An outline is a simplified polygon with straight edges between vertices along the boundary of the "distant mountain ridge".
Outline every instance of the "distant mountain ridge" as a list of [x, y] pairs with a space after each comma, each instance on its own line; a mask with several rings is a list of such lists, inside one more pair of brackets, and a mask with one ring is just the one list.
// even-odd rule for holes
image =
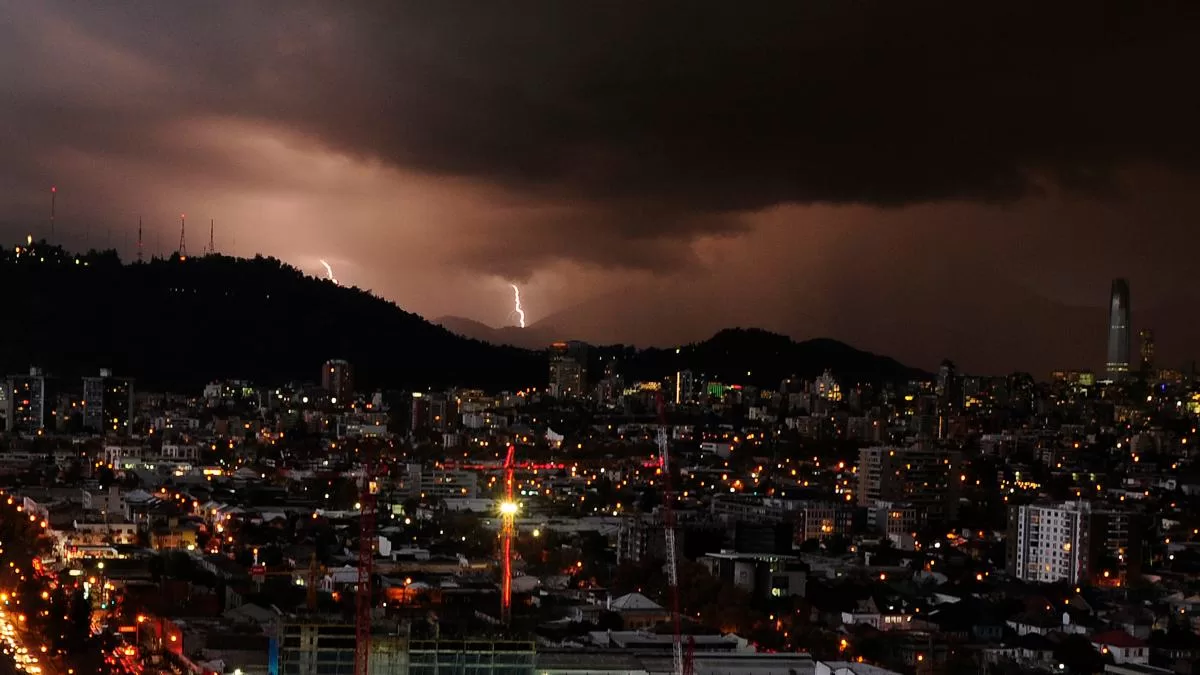
[[695, 377], [719, 382], [751, 384], [773, 389], [789, 376], [809, 381], [828, 370], [845, 384], [863, 383], [898, 382], [929, 378], [929, 373], [909, 367], [891, 358], [863, 351], [836, 340], [821, 338], [797, 342], [786, 336], [759, 329], [736, 329], [724, 329], [705, 341], [666, 349], [654, 348], [636, 351], [625, 367], [632, 373], [651, 376], [655, 373], [671, 373], [685, 369], [692, 370]]
[[552, 342], [563, 339], [553, 328], [542, 324], [534, 324], [525, 328], [515, 326], [493, 327], [482, 322], [459, 316], [444, 316], [433, 321], [451, 332], [461, 336], [497, 345], [504, 345], [536, 350], [543, 350]]
[[[8, 330], [0, 331], [0, 378], [38, 365], [51, 375], [73, 378], [107, 368], [140, 381], [140, 389], [192, 391], [215, 379], [243, 378], [262, 384], [317, 381], [322, 362], [337, 357], [352, 362], [360, 389], [476, 386], [491, 390], [544, 387], [547, 376], [546, 346], [564, 337], [546, 326], [481, 330], [483, 323], [442, 321], [459, 330], [476, 330], [476, 336], [464, 337], [367, 292], [310, 276], [273, 258], [241, 259], [217, 255], [124, 265], [112, 251], [78, 256], [42, 243], [17, 256], [12, 249], [0, 252], [0, 286], [8, 290]], [[826, 369], [851, 380], [906, 379], [923, 375], [920, 371], [832, 340], [797, 341], [761, 330], [732, 329], [719, 332], [708, 340], [675, 348], [639, 350], [618, 345], [594, 347], [593, 358], [619, 355], [626, 378], [656, 380], [685, 368], [709, 379], [776, 386], [788, 376], [812, 377]]]
[[[593, 358], [615, 357], [620, 359], [623, 373], [628, 377], [652, 380], [683, 369], [720, 381], [746, 383], [753, 381], [772, 387], [788, 376], [812, 378], [827, 370], [853, 381], [897, 381], [929, 377], [927, 372], [901, 364], [897, 360], [863, 351], [827, 337], [796, 342], [787, 336], [756, 328], [723, 329], [705, 340], [676, 347], [639, 349], [622, 345], [599, 345], [592, 348]], [[436, 322], [457, 334], [488, 342], [543, 350], [553, 342], [575, 337], [561, 334], [540, 323], [524, 328], [510, 327], [497, 329], [477, 321], [458, 317], [443, 317]]]

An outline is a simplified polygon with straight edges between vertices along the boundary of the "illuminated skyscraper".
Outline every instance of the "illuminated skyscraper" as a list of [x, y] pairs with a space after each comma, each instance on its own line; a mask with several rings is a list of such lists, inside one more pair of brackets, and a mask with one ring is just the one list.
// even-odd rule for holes
[[1124, 378], [1129, 371], [1130, 361], [1130, 292], [1128, 282], [1124, 279], [1115, 279], [1112, 284], [1110, 304], [1109, 329], [1106, 369], [1109, 379], [1116, 380]]

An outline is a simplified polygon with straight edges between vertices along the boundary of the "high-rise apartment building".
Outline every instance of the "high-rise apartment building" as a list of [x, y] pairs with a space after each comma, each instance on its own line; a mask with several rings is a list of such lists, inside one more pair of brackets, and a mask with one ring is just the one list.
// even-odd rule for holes
[[1007, 544], [1009, 549], [1007, 559], [1008, 572], [1021, 580], [1045, 583], [1064, 581], [1073, 584], [1089, 579], [1094, 558], [1091, 554], [1090, 525], [1091, 508], [1089, 502], [1068, 502], [1059, 504], [1035, 504], [1009, 507]]
[[83, 377], [83, 389], [81, 403], [83, 427], [95, 433], [122, 435], [130, 434], [134, 411], [134, 392], [133, 379], [113, 377], [111, 371], [102, 368], [98, 377]]
[[1140, 342], [1140, 358], [1141, 356], [1140, 368], [1143, 374], [1151, 374], [1154, 370], [1155, 348], [1155, 337], [1152, 329], [1144, 329], [1139, 332]]
[[349, 402], [354, 395], [354, 376], [352, 364], [344, 360], [335, 359], [326, 362], [322, 367], [321, 387], [339, 401]]
[[54, 419], [57, 396], [52, 380], [46, 376], [40, 368], [32, 367], [27, 375], [13, 375], [8, 378], [5, 405], [5, 417], [8, 431], [21, 434], [34, 435], [46, 429], [54, 429], [57, 425]]
[[445, 431], [453, 425], [456, 412], [454, 401], [450, 399], [443, 393], [437, 392], [431, 393], [413, 392], [410, 417], [411, 422], [410, 429], [414, 431], [419, 430]]
[[548, 391], [550, 395], [559, 398], [572, 398], [584, 395], [586, 386], [587, 352], [587, 344], [576, 341], [553, 343], [550, 348], [549, 363], [549, 376]]
[[1114, 579], [1122, 584], [1141, 577], [1145, 538], [1149, 527], [1148, 515], [1133, 510], [1119, 509], [1107, 509], [1102, 511], [1093, 511], [1091, 523], [1095, 554], [1097, 558], [1095, 565], [1095, 581], [1104, 582], [1104, 572], [1109, 572], [1109, 582]]
[[917, 445], [909, 447], [873, 447], [861, 449], [859, 454], [857, 503], [868, 509], [870, 522], [876, 522], [877, 512], [883, 505], [901, 503], [910, 504], [920, 510], [923, 519], [932, 522], [942, 522], [953, 519], [957, 512], [957, 499], [961, 483], [959, 474], [961, 458], [959, 453], [934, 446]]
[[694, 396], [695, 382], [694, 373], [690, 370], [677, 371], [674, 380], [674, 401], [677, 406], [691, 401]]
[[1115, 279], [1112, 284], [1110, 301], [1109, 326], [1106, 371], [1110, 380], [1122, 380], [1129, 373], [1131, 341], [1130, 337], [1131, 325], [1130, 291], [1128, 282], [1124, 279]]
[[1146, 520], [1140, 513], [1118, 509], [1109, 509], [1085, 501], [1050, 504], [1034, 504], [1009, 507], [1007, 570], [1019, 579], [1036, 582], [1053, 582], [1062, 580], [1071, 583], [1091, 582], [1121, 584], [1140, 575]]
[[961, 410], [963, 400], [962, 385], [962, 380], [954, 363], [949, 360], [944, 360], [939, 368], [935, 392], [937, 396], [939, 411]]

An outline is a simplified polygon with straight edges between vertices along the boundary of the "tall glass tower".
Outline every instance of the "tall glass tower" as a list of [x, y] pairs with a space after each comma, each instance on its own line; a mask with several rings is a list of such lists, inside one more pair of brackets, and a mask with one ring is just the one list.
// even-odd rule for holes
[[1112, 283], [1110, 304], [1108, 341], [1106, 370], [1109, 379], [1116, 380], [1122, 379], [1129, 373], [1131, 340], [1130, 315], [1130, 294], [1128, 281], [1124, 279], [1115, 279]]

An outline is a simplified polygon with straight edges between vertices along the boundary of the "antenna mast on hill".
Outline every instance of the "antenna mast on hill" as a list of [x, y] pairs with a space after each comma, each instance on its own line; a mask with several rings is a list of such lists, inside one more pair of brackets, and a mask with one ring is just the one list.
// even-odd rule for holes
[[187, 258], [186, 243], [186, 218], [185, 214], [181, 214], [181, 225], [180, 238], [178, 250], [178, 254], [181, 261], [186, 260]]
[[142, 219], [139, 215], [137, 246], [137, 261], [139, 264], [143, 262], [143, 234]]
[[215, 254], [214, 236], [215, 223], [215, 219], [210, 219], [210, 236], [205, 254], [207, 255], [211, 255]]
[[53, 243], [55, 238], [55, 222], [56, 200], [56, 196], [57, 190], [56, 186], [51, 186], [51, 199], [50, 222], [50, 234], [49, 232], [50, 243]]

